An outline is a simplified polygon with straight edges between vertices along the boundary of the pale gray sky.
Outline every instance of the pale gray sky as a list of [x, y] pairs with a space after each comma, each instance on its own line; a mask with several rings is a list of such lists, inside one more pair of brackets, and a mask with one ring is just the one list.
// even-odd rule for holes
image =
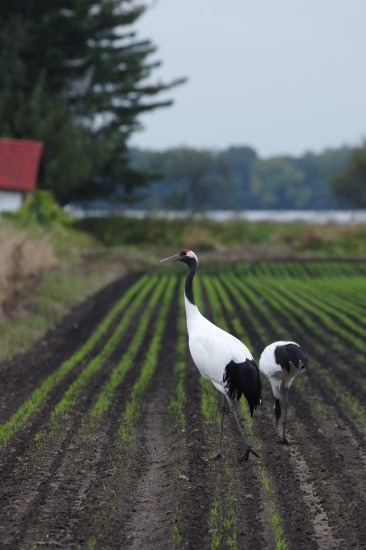
[[359, 144], [366, 134], [366, 0], [146, 0], [150, 10], [135, 24], [139, 38], [149, 38], [158, 48], [155, 58], [162, 61], [162, 68], [156, 71], [152, 80], [168, 81], [186, 75], [190, 81], [168, 94], [176, 101], [173, 107], [155, 111], [140, 117], [145, 129], [133, 136], [130, 145], [158, 150], [179, 146], [190, 146], [198, 148], [222, 149], [232, 145], [250, 145], [263, 157], [279, 154], [299, 155], [310, 150], [318, 153], [325, 148]]

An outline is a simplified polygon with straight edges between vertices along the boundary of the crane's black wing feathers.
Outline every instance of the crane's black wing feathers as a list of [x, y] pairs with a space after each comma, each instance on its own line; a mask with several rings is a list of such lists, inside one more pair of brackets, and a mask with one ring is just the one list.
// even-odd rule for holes
[[251, 415], [253, 415], [253, 411], [261, 404], [261, 390], [262, 386], [260, 378], [259, 370], [254, 360], [247, 359], [244, 363], [236, 363], [232, 361], [226, 366], [223, 380], [226, 384], [226, 388], [228, 389], [228, 394], [230, 398], [239, 400], [243, 393], [247, 401], [250, 409]]
[[281, 345], [276, 347], [274, 352], [275, 358], [276, 363], [280, 365], [283, 370], [290, 372], [291, 367], [290, 362], [291, 361], [295, 367], [298, 367], [300, 359], [305, 366], [307, 361], [307, 360], [303, 352], [299, 346], [295, 344], [289, 343], [291, 344]]

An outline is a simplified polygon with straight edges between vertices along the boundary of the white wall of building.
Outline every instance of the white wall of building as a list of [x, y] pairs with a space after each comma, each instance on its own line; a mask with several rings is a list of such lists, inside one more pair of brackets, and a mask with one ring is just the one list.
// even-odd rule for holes
[[0, 212], [13, 212], [19, 210], [22, 204], [22, 193], [17, 192], [5, 191], [0, 191]]

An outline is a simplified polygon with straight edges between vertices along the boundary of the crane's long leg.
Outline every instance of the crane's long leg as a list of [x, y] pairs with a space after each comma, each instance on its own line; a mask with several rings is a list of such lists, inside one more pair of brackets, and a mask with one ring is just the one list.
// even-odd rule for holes
[[226, 405], [225, 398], [225, 397], [222, 393], [221, 400], [221, 420], [219, 436], [219, 441], [217, 454], [213, 457], [213, 460], [220, 460], [224, 458], [223, 454], [222, 453], [222, 444], [223, 430], [224, 418]]
[[289, 445], [289, 443], [286, 437], [286, 429], [287, 419], [288, 401], [288, 397], [289, 389], [290, 388], [286, 387], [284, 399], [284, 418], [283, 422], [282, 439], [282, 443], [288, 445]]
[[230, 398], [226, 395], [225, 396], [227, 401], [229, 405], [230, 410], [233, 414], [237, 424], [239, 431], [241, 434], [244, 440], [245, 446], [245, 451], [244, 453], [239, 460], [240, 462], [243, 461], [247, 461], [249, 458], [249, 454], [251, 453], [258, 457], [259, 457], [257, 453], [253, 450], [249, 442], [248, 442], [243, 429], [240, 423], [235, 407]]

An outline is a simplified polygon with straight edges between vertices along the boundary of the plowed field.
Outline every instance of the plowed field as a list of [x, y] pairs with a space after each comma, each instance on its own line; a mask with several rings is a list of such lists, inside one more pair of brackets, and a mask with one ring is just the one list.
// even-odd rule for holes
[[161, 549], [170, 548], [213, 549], [366, 549], [366, 262], [291, 261], [229, 264], [213, 268], [200, 265], [194, 285], [199, 308], [217, 324], [235, 334], [249, 346], [257, 360], [264, 346], [275, 340], [295, 340], [301, 344], [308, 357], [310, 371], [291, 387], [288, 424], [289, 447], [279, 444], [272, 411], [273, 403], [269, 384], [263, 379], [263, 407], [250, 418], [245, 402], [237, 405], [258, 459], [252, 455], [247, 463], [238, 463], [243, 448], [233, 418], [226, 418], [224, 444], [225, 459], [219, 462], [208, 459], [215, 451], [219, 422], [218, 393], [201, 379], [188, 354], [183, 301], [184, 267], [169, 265], [145, 274], [132, 274], [104, 289], [76, 309], [28, 353], [0, 365], [1, 402], [0, 411], [0, 549]]

